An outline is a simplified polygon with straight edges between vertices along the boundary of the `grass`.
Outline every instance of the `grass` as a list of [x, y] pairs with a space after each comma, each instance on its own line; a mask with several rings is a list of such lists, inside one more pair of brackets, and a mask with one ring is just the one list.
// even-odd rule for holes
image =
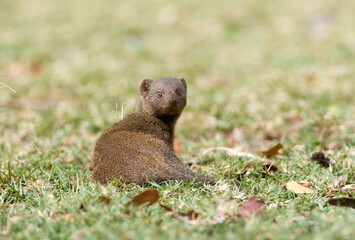
[[[351, 239], [354, 234], [355, 209], [329, 206], [326, 201], [333, 197], [354, 196], [355, 172], [355, 149], [354, 100], [355, 79], [354, 2], [349, 0], [341, 1], [299, 1], [295, 2], [275, 1], [181, 1], [174, 3], [158, 0], [148, 2], [138, 1], [47, 1], [39, 0], [28, 2], [14, 0], [0, 2], [0, 81], [12, 89], [0, 86], [0, 237], [12, 239], [168, 239], [290, 239]], [[185, 222], [173, 217], [157, 205], [127, 209], [124, 204], [144, 188], [133, 185], [123, 186], [113, 183], [106, 186], [95, 185], [90, 180], [90, 153], [100, 133], [120, 118], [122, 105], [125, 115], [133, 111], [141, 79], [161, 76], [186, 77], [188, 84], [188, 104], [178, 123], [176, 136], [183, 148], [180, 158], [185, 162], [211, 161], [194, 170], [217, 178], [217, 185], [203, 187], [177, 182], [151, 186], [161, 193], [160, 201], [178, 211], [194, 210], [201, 214], [197, 220]], [[228, 212], [232, 220], [237, 213], [238, 206], [254, 195], [265, 201], [269, 208], [263, 214], [249, 221], [228, 221], [216, 224], [214, 220], [226, 202], [233, 201], [235, 207]], [[218, 151], [203, 156], [202, 151], [210, 147], [223, 146], [254, 154], [281, 141], [284, 146], [283, 153], [270, 159], [278, 170], [269, 172], [262, 168], [263, 161], [230, 156]], [[297, 195], [283, 188], [291, 180], [306, 183], [316, 191], [310, 195]], [[324, 151], [335, 163], [330, 170], [310, 161], [310, 154], [316, 151]], [[107, 205], [95, 201], [99, 196], [108, 196], [112, 201]]]

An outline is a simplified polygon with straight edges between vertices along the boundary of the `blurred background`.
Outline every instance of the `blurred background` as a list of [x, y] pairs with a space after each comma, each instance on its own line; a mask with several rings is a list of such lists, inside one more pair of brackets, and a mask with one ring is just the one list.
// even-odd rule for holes
[[355, 2], [351, 0], [249, 1], [222, 0], [218, 1], [118, 1], [68, 0], [56, 1], [34, 0], [30, 1], [6, 0], [0, 2], [0, 82], [14, 89], [16, 93], [5, 87], [0, 88], [0, 145], [5, 157], [28, 157], [35, 147], [41, 151], [48, 151], [68, 145], [67, 154], [72, 154], [71, 158], [62, 161], [77, 160], [82, 163], [89, 161], [87, 156], [100, 132], [133, 111], [139, 92], [141, 79], [167, 76], [187, 78], [188, 86], [188, 104], [177, 127], [177, 137], [187, 153], [196, 153], [202, 148], [219, 145], [233, 147], [252, 152], [279, 141], [288, 142], [290, 147], [308, 151], [319, 149], [338, 149], [355, 144], [354, 122], [355, 58]]

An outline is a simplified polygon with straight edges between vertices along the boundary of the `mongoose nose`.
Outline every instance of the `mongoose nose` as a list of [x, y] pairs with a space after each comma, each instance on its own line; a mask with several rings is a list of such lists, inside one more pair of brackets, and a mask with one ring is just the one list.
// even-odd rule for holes
[[169, 101], [170, 105], [171, 106], [175, 106], [177, 102], [175, 101], [177, 100], [171, 100]]

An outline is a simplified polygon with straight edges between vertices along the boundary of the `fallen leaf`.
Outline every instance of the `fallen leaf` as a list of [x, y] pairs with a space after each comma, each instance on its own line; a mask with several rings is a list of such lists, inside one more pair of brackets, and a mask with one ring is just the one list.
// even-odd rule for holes
[[277, 154], [281, 153], [282, 149], [283, 149], [283, 145], [280, 143], [277, 144], [269, 149], [265, 151], [261, 151], [260, 153], [265, 156], [265, 157], [270, 158], [276, 155]]
[[111, 201], [111, 199], [107, 197], [104, 196], [100, 196], [96, 201], [100, 203], [109, 204]]
[[153, 189], [148, 189], [144, 191], [133, 197], [133, 199], [125, 205], [127, 206], [131, 204], [138, 205], [145, 204], [143, 203], [148, 203], [148, 207], [158, 201], [159, 197], [159, 193], [157, 190]]
[[316, 152], [314, 153], [313, 153], [311, 157], [311, 161], [321, 164], [324, 167], [329, 167], [332, 162], [328, 157], [327, 158], [323, 152]]
[[244, 219], [245, 221], [249, 221], [253, 215], [254, 216], [260, 215], [265, 211], [266, 207], [266, 204], [261, 200], [254, 196], [255, 197], [250, 198], [247, 202], [243, 203], [240, 208], [239, 211], [238, 215], [237, 216], [239, 220]]
[[294, 181], [290, 181], [292, 182], [288, 182], [286, 185], [287, 190], [289, 190], [297, 194], [306, 193], [314, 193], [314, 190], [308, 188], [301, 185]]
[[181, 154], [185, 151], [183, 149], [182, 147], [177, 139], [174, 139], [173, 146], [174, 149], [176, 153]]
[[328, 202], [330, 205], [338, 206], [341, 206], [355, 208], [355, 199], [353, 198], [347, 198], [343, 197], [345, 198], [337, 198], [329, 199]]

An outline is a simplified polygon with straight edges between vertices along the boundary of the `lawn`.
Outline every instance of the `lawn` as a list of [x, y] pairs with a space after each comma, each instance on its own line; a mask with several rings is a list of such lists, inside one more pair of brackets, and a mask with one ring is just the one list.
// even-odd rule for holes
[[[2, 0], [0, 6], [0, 238], [11, 239], [352, 239], [355, 233], [355, 209], [351, 207], [333, 206], [327, 203], [330, 198], [355, 197], [355, 2], [351, 0], [283, 1], [232, 0], [210, 1], [98, 1], [90, 0], [34, 1]], [[90, 155], [96, 140], [105, 129], [133, 111], [139, 94], [139, 86], [142, 79], [162, 76], [185, 77], [188, 85], [188, 104], [177, 123], [176, 138], [180, 145], [176, 154], [193, 170], [213, 177], [218, 183], [214, 186], [201, 186], [189, 183], [177, 182], [142, 187], [114, 182], [105, 186], [94, 184], [90, 179]], [[169, 206], [175, 212], [168, 212], [158, 205], [125, 206], [135, 195], [148, 188], [154, 188], [160, 192], [159, 203]], [[247, 220], [238, 218], [241, 207], [252, 195], [265, 202], [266, 211]], [[309, 194], [298, 194], [284, 188], [291, 180], [315, 190]], [[310, 160], [312, 153], [323, 151], [333, 162], [329, 168]], [[283, 149], [267, 159], [259, 153], [281, 142]], [[191, 211], [198, 213], [198, 217], [192, 220], [177, 214]], [[223, 146], [229, 151], [217, 150], [204, 150]], [[111, 201], [97, 200], [103, 196]], [[244, 158], [240, 153], [249, 153]]]

